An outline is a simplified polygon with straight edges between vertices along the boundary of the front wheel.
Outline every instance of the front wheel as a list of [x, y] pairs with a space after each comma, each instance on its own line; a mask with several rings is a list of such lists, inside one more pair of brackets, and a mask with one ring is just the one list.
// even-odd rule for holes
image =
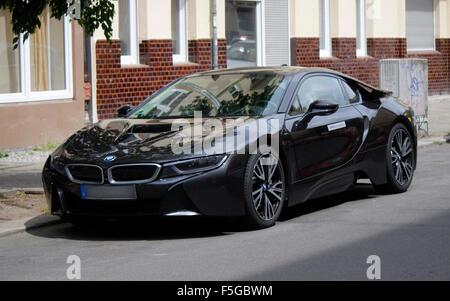
[[403, 124], [396, 124], [392, 129], [389, 136], [386, 157], [386, 161], [387, 183], [384, 185], [376, 187], [380, 190], [387, 193], [399, 193], [407, 191], [412, 181], [414, 172], [415, 160], [415, 149], [413, 145], [413, 140], [409, 131]]
[[282, 164], [278, 158], [270, 153], [264, 154], [252, 155], [249, 160], [246, 167], [244, 183], [245, 203], [247, 211], [247, 223], [253, 228], [261, 229], [269, 227], [275, 224], [279, 217], [284, 204], [286, 188], [285, 177]]

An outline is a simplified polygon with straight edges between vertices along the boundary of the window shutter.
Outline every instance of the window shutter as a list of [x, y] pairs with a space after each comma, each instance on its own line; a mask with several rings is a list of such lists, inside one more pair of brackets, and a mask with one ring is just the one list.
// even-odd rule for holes
[[434, 25], [434, 13], [433, 0], [406, 0], [406, 28], [407, 46], [408, 50], [427, 50], [435, 48]]
[[284, 64], [290, 65], [290, 49], [289, 26], [289, 0], [264, 0], [264, 31], [265, 47], [264, 51], [265, 63], [266, 66], [280, 66]]

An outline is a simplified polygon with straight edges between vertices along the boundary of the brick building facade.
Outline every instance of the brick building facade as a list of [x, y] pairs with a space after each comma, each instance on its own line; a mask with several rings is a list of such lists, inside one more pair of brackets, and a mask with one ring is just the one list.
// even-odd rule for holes
[[[425, 20], [432, 13], [433, 21], [434, 45], [426, 49], [415, 49], [411, 46], [416, 39], [420, 42], [421, 36], [415, 36], [414, 26], [409, 19], [415, 8], [408, 10], [408, 6], [419, 0], [284, 0], [278, 1], [268, 0], [242, 1], [218, 0], [217, 23], [219, 39], [219, 67], [224, 68], [244, 65], [267, 66], [285, 63], [296, 66], [324, 67], [343, 72], [375, 86], [379, 85], [379, 60], [387, 58], [427, 58], [429, 66], [429, 95], [450, 93], [450, 21], [450, 1], [424, 0], [429, 2], [423, 11]], [[93, 61], [95, 66], [94, 99], [99, 119], [115, 117], [117, 109], [124, 104], [136, 105], [161, 87], [183, 75], [211, 69], [211, 25], [211, 13], [210, 0], [183, 0], [161, 1], [119, 0], [118, 11], [121, 3], [131, 1], [138, 7], [136, 15], [129, 18], [137, 18], [137, 58], [134, 64], [123, 63], [120, 36], [120, 25], [116, 25], [114, 40], [109, 44], [98, 32], [92, 44], [95, 48]], [[175, 52], [179, 45], [180, 31], [184, 31], [185, 55], [181, 62]], [[329, 55], [323, 55], [326, 45], [325, 38], [329, 38]], [[246, 54], [245, 58], [238, 57], [242, 53]], [[238, 56], [233, 58], [233, 50]], [[431, 6], [432, 12], [426, 11]]]
[[429, 95], [442, 94], [446, 94], [450, 92], [450, 39], [436, 39], [436, 51], [427, 51], [407, 52], [405, 38], [397, 38], [393, 39], [383, 38], [371, 38], [367, 39], [367, 47], [368, 57], [358, 58], [356, 55], [356, 40], [349, 38], [336, 38], [332, 40], [333, 48], [333, 57], [324, 59], [319, 57], [319, 38], [292, 38], [292, 65], [299, 66], [319, 67], [328, 68], [347, 74], [375, 86], [379, 86], [379, 60], [389, 58], [422, 58], [428, 60], [429, 74]]
[[[116, 112], [119, 107], [126, 104], [136, 105], [160, 88], [181, 76], [211, 69], [211, 40], [199, 40], [189, 41], [189, 63], [181, 64], [174, 64], [172, 58], [172, 40], [153, 40], [143, 41], [139, 46], [140, 65], [121, 67], [120, 58], [120, 42], [116, 40], [111, 43], [101, 40], [96, 42], [97, 96], [97, 105], [98, 113], [101, 119], [116, 117]], [[219, 40], [219, 64], [220, 68], [226, 68], [226, 41]]]

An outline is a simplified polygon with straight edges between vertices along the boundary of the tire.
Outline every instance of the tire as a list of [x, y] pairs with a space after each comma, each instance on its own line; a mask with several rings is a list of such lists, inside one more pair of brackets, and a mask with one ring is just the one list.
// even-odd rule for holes
[[386, 163], [387, 183], [380, 186], [376, 186], [377, 190], [384, 193], [401, 193], [407, 191], [413, 179], [416, 156], [415, 158], [415, 149], [413, 144], [413, 140], [409, 131], [404, 124], [398, 123], [391, 129], [386, 150]]
[[253, 229], [262, 229], [274, 226], [280, 215], [286, 198], [286, 184], [284, 171], [281, 161], [274, 155], [268, 153], [264, 154], [251, 155], [247, 163], [244, 180], [245, 205], [247, 213], [245, 220], [246, 225]]

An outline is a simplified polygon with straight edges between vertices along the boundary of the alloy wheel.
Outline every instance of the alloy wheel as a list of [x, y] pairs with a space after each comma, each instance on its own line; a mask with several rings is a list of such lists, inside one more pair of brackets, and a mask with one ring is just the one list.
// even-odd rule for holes
[[408, 134], [404, 129], [400, 128], [395, 133], [392, 139], [391, 144], [391, 163], [393, 167], [394, 175], [395, 179], [397, 183], [403, 186], [411, 181], [413, 174], [413, 156], [414, 154], [410, 136]]
[[280, 205], [284, 196], [285, 184], [283, 180], [282, 171], [279, 161], [276, 157], [271, 154], [262, 155], [257, 161], [254, 167], [253, 174], [253, 181], [252, 198], [254, 207], [260, 218], [267, 221], [272, 220], [277, 213], [281, 206]]

